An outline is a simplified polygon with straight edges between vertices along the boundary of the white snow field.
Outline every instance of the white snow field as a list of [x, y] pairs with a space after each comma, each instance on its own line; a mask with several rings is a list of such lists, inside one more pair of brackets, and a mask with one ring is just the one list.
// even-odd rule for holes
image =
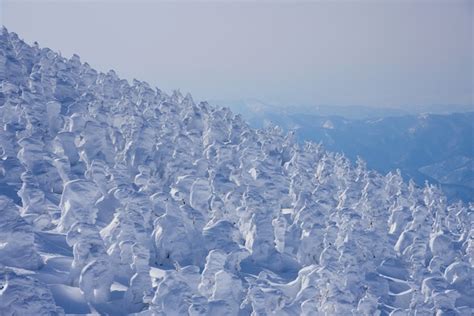
[[474, 206], [460, 203], [449, 205], [439, 189], [428, 184], [421, 188], [404, 182], [397, 171], [383, 175], [367, 169], [361, 159], [354, 165], [341, 154], [332, 153], [313, 143], [298, 145], [291, 133], [284, 135], [278, 127], [254, 130], [226, 108], [214, 108], [203, 102], [195, 105], [191, 97], [175, 92], [169, 96], [143, 82], [121, 80], [112, 70], [106, 74], [97, 72], [75, 55], [69, 59], [38, 45], [30, 46], [3, 28], [0, 35], [0, 315], [61, 315], [65, 314], [144, 315], [472, 315], [474, 306], [473, 272], [474, 258]]

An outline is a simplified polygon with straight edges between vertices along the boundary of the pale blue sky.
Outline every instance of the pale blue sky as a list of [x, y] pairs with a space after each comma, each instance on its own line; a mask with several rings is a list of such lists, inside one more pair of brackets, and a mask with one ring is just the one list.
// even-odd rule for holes
[[271, 2], [237, 1], [177, 1], [22, 1], [0, 0], [1, 21], [9, 30], [17, 33], [28, 42], [38, 41], [40, 45], [61, 51], [62, 55], [68, 57], [75, 52], [97, 69], [105, 71], [113, 67], [121, 77], [144, 80], [168, 92], [175, 88], [192, 93], [197, 100], [210, 99], [232, 100], [254, 98], [273, 103], [289, 105], [294, 104], [360, 105], [401, 107], [437, 104], [473, 104], [474, 49], [473, 45], [473, 5], [471, 1], [356, 1]]

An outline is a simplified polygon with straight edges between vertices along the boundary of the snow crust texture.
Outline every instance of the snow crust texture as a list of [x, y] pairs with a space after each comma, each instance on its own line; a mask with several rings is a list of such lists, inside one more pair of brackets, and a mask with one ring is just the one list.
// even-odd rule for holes
[[190, 95], [183, 96], [177, 91], [169, 96], [143, 82], [121, 80], [114, 72], [98, 73], [75, 55], [67, 60], [49, 49], [29, 46], [3, 27], [0, 36], [0, 315], [60, 315], [64, 313], [81, 313], [162, 315], [472, 315], [474, 304], [473, 274], [474, 260], [474, 206], [458, 203], [449, 205], [439, 189], [428, 184], [423, 188], [404, 182], [398, 171], [382, 175], [367, 169], [361, 159], [354, 165], [341, 154], [332, 153], [313, 143], [298, 145], [291, 133], [285, 135], [277, 126], [255, 131], [226, 108], [214, 108], [203, 102], [195, 105]]

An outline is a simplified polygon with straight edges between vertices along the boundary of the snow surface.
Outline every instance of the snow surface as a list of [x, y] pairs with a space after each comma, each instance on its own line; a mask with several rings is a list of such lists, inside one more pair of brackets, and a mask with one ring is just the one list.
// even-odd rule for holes
[[169, 96], [143, 82], [122, 80], [113, 72], [99, 73], [75, 56], [67, 60], [49, 49], [28, 45], [4, 28], [0, 33], [0, 298], [0, 315], [125, 314], [156, 315], [471, 315], [474, 307], [473, 271], [474, 261], [474, 206], [460, 203], [449, 205], [439, 189], [428, 184], [423, 188], [404, 182], [397, 170], [384, 176], [368, 169], [360, 159], [354, 167], [343, 155], [332, 153], [313, 143], [298, 145], [291, 133], [284, 135], [280, 128], [252, 129], [228, 109], [211, 107], [206, 102], [195, 104], [191, 97], [175, 92]]

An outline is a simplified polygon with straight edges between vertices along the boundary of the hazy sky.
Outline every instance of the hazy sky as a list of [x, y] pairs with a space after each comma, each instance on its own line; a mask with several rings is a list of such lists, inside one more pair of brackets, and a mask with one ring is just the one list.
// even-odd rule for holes
[[201, 1], [74, 1], [20, 1], [0, 0], [1, 23], [29, 42], [38, 41], [40, 45], [61, 51], [62, 56], [70, 57], [75, 52], [97, 69], [105, 71], [113, 67], [121, 77], [144, 80], [168, 92], [175, 88], [192, 93], [196, 100], [211, 99], [232, 100], [250, 98], [281, 104], [307, 104], [393, 106], [397, 107], [438, 104], [473, 104], [474, 43], [473, 32], [473, 2], [469, 0], [423, 1], [315, 1], [311, 2]]

